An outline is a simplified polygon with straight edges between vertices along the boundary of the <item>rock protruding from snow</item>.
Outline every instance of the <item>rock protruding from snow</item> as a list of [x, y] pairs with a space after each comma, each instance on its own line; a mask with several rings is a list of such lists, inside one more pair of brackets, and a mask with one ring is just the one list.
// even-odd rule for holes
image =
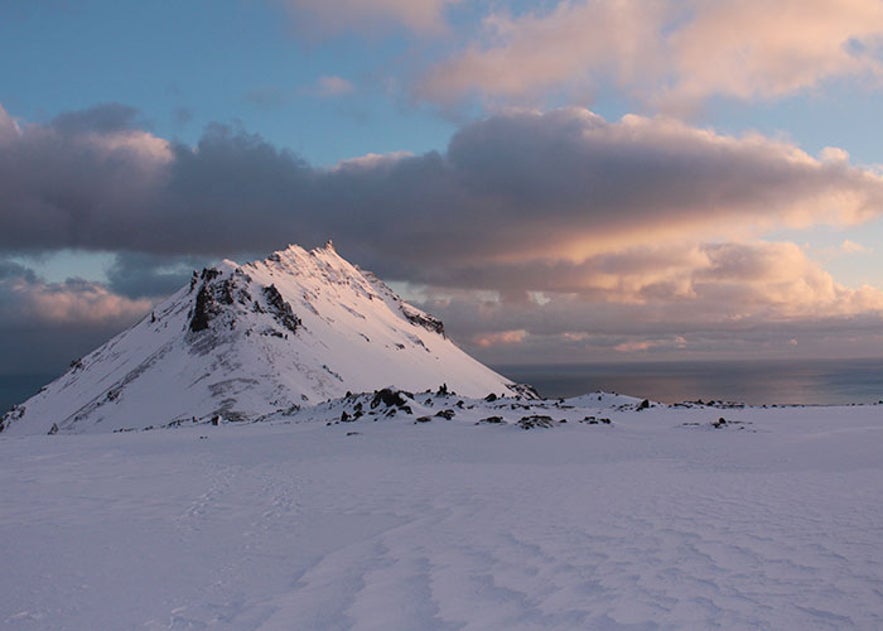
[[255, 420], [279, 412], [291, 412], [351, 392], [373, 391], [391, 385], [409, 392], [446, 385], [465, 396], [481, 397], [490, 392], [505, 395], [530, 393], [465, 354], [446, 335], [441, 321], [405, 302], [375, 276], [358, 269], [338, 255], [331, 245], [310, 251], [293, 245], [262, 260], [241, 266], [229, 260], [195, 273], [187, 286], [153, 309], [142, 321], [78, 361], [61, 377], [0, 420], [0, 427], [11, 433], [45, 434], [55, 425], [60, 433], [112, 431], [197, 422]]

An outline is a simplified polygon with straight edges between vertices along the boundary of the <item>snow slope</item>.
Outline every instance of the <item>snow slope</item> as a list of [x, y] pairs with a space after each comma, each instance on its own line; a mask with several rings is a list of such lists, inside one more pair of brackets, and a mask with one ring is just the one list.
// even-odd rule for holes
[[[0, 629], [286, 630], [291, 629], [883, 629], [883, 410], [880, 406], [756, 408], [642, 406], [639, 400], [600, 393], [562, 402], [485, 401], [444, 394], [390, 393], [346, 397], [264, 423], [226, 423], [142, 432], [64, 436], [0, 436]], [[551, 428], [521, 429], [521, 418], [548, 415]], [[342, 411], [353, 417], [359, 402], [364, 412], [358, 419], [340, 422]], [[450, 421], [436, 413], [453, 409]], [[479, 421], [499, 415], [501, 423]]]
[[147, 318], [72, 365], [70, 371], [3, 417], [6, 432], [46, 434], [55, 425], [62, 434], [131, 429], [215, 417], [246, 421], [279, 411], [290, 410], [354, 391], [366, 391], [390, 385], [413, 390], [435, 388], [445, 383], [465, 395], [511, 392], [514, 384], [465, 354], [445, 336], [442, 322], [406, 303], [370, 273], [359, 270], [339, 256], [329, 242], [328, 246], [308, 252], [295, 245], [266, 259], [241, 266], [229, 261], [195, 274], [191, 282], [159, 306]]

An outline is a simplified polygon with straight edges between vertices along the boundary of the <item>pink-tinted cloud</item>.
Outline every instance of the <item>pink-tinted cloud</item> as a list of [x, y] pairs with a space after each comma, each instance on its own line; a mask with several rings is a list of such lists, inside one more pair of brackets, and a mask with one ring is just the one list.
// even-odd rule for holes
[[61, 283], [48, 283], [29, 274], [9, 274], [0, 278], [0, 316], [4, 328], [16, 323], [21, 324], [55, 327], [75, 324], [79, 326], [110, 326], [127, 324], [144, 315], [153, 303], [145, 299], [133, 300], [114, 294], [101, 284], [74, 279]]
[[355, 87], [350, 81], [338, 76], [323, 76], [318, 79], [313, 92], [319, 96], [328, 97], [335, 97], [349, 94], [355, 91]]
[[332, 33], [349, 30], [359, 32], [389, 25], [401, 26], [422, 34], [441, 32], [445, 27], [444, 11], [447, 6], [460, 0], [275, 0], [286, 6], [292, 13], [297, 27], [304, 31], [303, 22], [308, 23], [313, 31], [317, 28], [326, 33]]
[[815, 86], [826, 79], [847, 76], [883, 77], [880, 55], [883, 39], [883, 4], [876, 0], [777, 0], [773, 2], [758, 0], [727, 0], [699, 1], [691, 2], [692, 18], [684, 27], [675, 31], [669, 40], [674, 78], [673, 85], [663, 98], [696, 103], [715, 93], [745, 99], [772, 99]]
[[[551, 274], [542, 301], [506, 301], [459, 290], [443, 298], [428, 298], [423, 306], [446, 319], [451, 329], [461, 331], [471, 350], [496, 361], [527, 356], [541, 348], [558, 359], [609, 359], [611, 352], [633, 355], [693, 354], [700, 357], [704, 352], [792, 352], [791, 339], [802, 339], [801, 350], [818, 353], [832, 337], [850, 346], [828, 346], [828, 353], [843, 356], [878, 352], [883, 346], [872, 335], [864, 348], [853, 338], [883, 325], [883, 291], [873, 287], [848, 288], [838, 283], [796, 245], [789, 243], [719, 243], [666, 249], [649, 254], [641, 249], [587, 261], [571, 274], [586, 277], [581, 290], [573, 279], [563, 291]], [[490, 343], [512, 331], [522, 332], [506, 344]]]
[[446, 104], [472, 94], [492, 99], [521, 99], [534, 97], [550, 89], [590, 90], [612, 84], [645, 101], [674, 111], [697, 105], [712, 95], [721, 95], [745, 100], [778, 98], [814, 87], [827, 80], [841, 77], [880, 78], [883, 74], [880, 55], [883, 38], [883, 5], [877, 0], [683, 0], [601, 0], [574, 2], [561, 0], [550, 10], [519, 14], [495, 13], [488, 17], [484, 37], [431, 68], [416, 89], [421, 97]]
[[490, 333], [486, 333], [478, 335], [474, 338], [473, 343], [482, 348], [487, 348], [495, 346], [517, 344], [521, 343], [527, 337], [527, 331], [522, 329], [516, 330], [501, 331]]
[[639, 84], [662, 56], [659, 32], [664, 24], [668, 8], [664, 0], [634, 1], [601, 0], [594, 2], [559, 2], [547, 13], [529, 13], [514, 17], [507, 12], [493, 13], [485, 19], [485, 37], [430, 69], [417, 90], [420, 96], [440, 103], [450, 103], [469, 93], [485, 96], [522, 99], [552, 88], [570, 85], [589, 87], [608, 79], [624, 85]]
[[61, 372], [71, 361], [99, 345], [146, 314], [153, 303], [146, 300], [132, 300], [116, 294], [101, 284], [79, 280], [51, 283], [40, 279], [35, 273], [16, 263], [0, 260], [0, 374], [48, 374]]

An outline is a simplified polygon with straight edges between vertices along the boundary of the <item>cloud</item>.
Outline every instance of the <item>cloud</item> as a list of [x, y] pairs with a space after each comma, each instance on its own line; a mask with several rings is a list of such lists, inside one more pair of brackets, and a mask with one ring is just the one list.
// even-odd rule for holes
[[100, 284], [74, 279], [59, 283], [49, 283], [39, 278], [32, 270], [13, 262], [0, 260], [0, 374], [39, 374], [60, 373], [71, 360], [89, 351], [143, 316], [150, 308], [152, 302], [145, 300], [131, 300], [115, 294]]
[[138, 129], [138, 112], [135, 108], [117, 103], [108, 103], [84, 110], [62, 113], [52, 121], [51, 127], [59, 133], [68, 136], [93, 132], [107, 135], [119, 132], [126, 132]]
[[7, 124], [0, 138], [0, 247], [8, 250], [74, 248], [204, 257], [266, 252], [296, 242], [313, 246], [332, 236], [346, 254], [388, 278], [439, 285], [499, 289], [517, 275], [526, 289], [542, 289], [555, 276], [560, 289], [585, 286], [580, 264], [624, 249], [758, 236], [774, 228], [821, 224], [850, 225], [877, 217], [883, 209], [883, 177], [843, 161], [819, 160], [789, 144], [760, 136], [732, 137], [662, 118], [627, 117], [611, 123], [584, 109], [572, 108], [548, 112], [512, 111], [466, 126], [452, 138], [446, 153], [372, 155], [344, 162], [332, 169], [320, 169], [242, 129], [211, 125], [196, 147], [176, 146], [143, 130], [63, 131], [47, 126]]
[[848, 239], [845, 239], [840, 246], [840, 251], [845, 254], [868, 254], [873, 252], [873, 248], [863, 245]]
[[298, 29], [305, 32], [317, 29], [326, 34], [331, 34], [343, 31], [363, 32], [392, 25], [400, 26], [421, 34], [429, 34], [441, 32], [446, 26], [444, 15], [446, 7], [460, 0], [338, 0], [332, 3], [325, 0], [277, 0], [290, 11]]
[[883, 34], [883, 6], [876, 0], [853, 0], [846, 3], [829, 0], [624, 0], [559, 1], [550, 9], [517, 14], [495, 12], [486, 17], [483, 37], [430, 68], [415, 89], [419, 97], [442, 103], [455, 102], [470, 95], [507, 100], [535, 97], [551, 89], [594, 90], [612, 85], [650, 104], [677, 111], [696, 106], [711, 96], [719, 95], [744, 100], [772, 100], [815, 87], [828, 80], [843, 77], [880, 79], [883, 69], [880, 57]]
[[641, 83], [657, 64], [653, 60], [663, 58], [663, 45], [659, 34], [667, 20], [668, 3], [661, 0], [629, 1], [600, 0], [595, 2], [558, 2], [549, 12], [530, 12], [517, 16], [502, 12], [490, 14], [485, 20], [485, 33], [483, 39], [430, 68], [417, 87], [418, 96], [441, 103], [451, 103], [469, 94], [512, 99], [531, 97], [550, 89], [568, 85], [589, 87], [609, 80], [625, 86]]
[[208, 266], [211, 262], [203, 258], [185, 257], [174, 257], [159, 255], [128, 252], [121, 252], [116, 255], [113, 265], [107, 270], [108, 290], [123, 297], [131, 299], [159, 299], [175, 292], [187, 283], [193, 270]]
[[883, 5], [876, 0], [853, 0], [846, 2], [827, 0], [779, 0], [773, 3], [754, 0], [694, 1], [692, 5], [693, 19], [670, 36], [675, 78], [671, 88], [663, 97], [683, 101], [698, 101], [717, 94], [744, 99], [773, 99], [815, 86], [827, 79], [848, 76], [880, 78], [883, 71], [880, 55], [883, 38]]
[[527, 335], [527, 331], [520, 329], [516, 330], [500, 331], [491, 333], [487, 333], [476, 336], [473, 343], [480, 347], [485, 348], [502, 345], [517, 344], [523, 342]]
[[105, 326], [129, 323], [142, 316], [150, 308], [151, 302], [146, 300], [131, 300], [113, 293], [106, 287], [98, 283], [73, 278], [61, 283], [48, 283], [40, 279], [30, 270], [14, 263], [2, 262], [0, 266], [0, 318], [4, 326], [64, 326], [73, 324], [90, 326], [97, 325]]
[[165, 181], [166, 169], [173, 157], [170, 143], [145, 131], [131, 128], [132, 114], [128, 108], [106, 106], [58, 117], [52, 124], [45, 126], [16, 123], [0, 106], [0, 207], [4, 208], [2, 230], [7, 232], [1, 247], [36, 247], [92, 246], [96, 239], [109, 241], [125, 225], [132, 227], [144, 219]]
[[123, 123], [95, 131], [96, 125], [40, 126], [0, 118], [0, 249], [37, 251], [77, 247], [118, 253], [106, 287], [79, 281], [49, 286], [10, 265], [0, 266], [9, 310], [0, 319], [21, 324], [25, 306], [60, 327], [78, 322], [120, 322], [184, 281], [187, 269], [210, 257], [253, 258], [294, 241], [311, 247], [331, 237], [345, 256], [385, 278], [424, 288], [424, 306], [449, 320], [449, 328], [483, 357], [543, 348], [573, 359], [581, 352], [631, 353], [695, 352], [727, 343], [724, 333], [756, 350], [762, 330], [781, 340], [798, 339], [801, 353], [814, 348], [806, 333], [816, 329], [847, 330], [879, 324], [883, 301], [880, 289], [843, 287], [794, 244], [757, 241], [776, 229], [824, 224], [849, 225], [879, 217], [883, 208], [883, 178], [827, 151], [825, 159], [813, 157], [791, 144], [757, 135], [733, 137], [663, 118], [629, 116], [612, 123], [582, 108], [548, 111], [514, 110], [462, 127], [444, 153], [367, 155], [322, 170], [244, 130], [218, 125], [210, 126], [196, 147], [176, 145]]
[[[480, 292], [459, 289], [440, 294], [429, 291], [420, 305], [444, 319], [450, 330], [458, 331], [466, 348], [492, 362], [520, 361], [535, 354], [550, 360], [610, 359], [611, 352], [625, 356], [701, 356], [705, 353], [794, 353], [792, 339], [800, 338], [801, 353], [837, 356], [874, 354], [883, 340], [878, 332], [883, 320], [883, 291], [874, 287], [848, 288], [841, 285], [793, 243], [723, 243], [696, 245], [684, 253], [674, 248], [650, 254], [637, 249], [606, 260], [587, 261], [581, 272], [589, 278], [583, 290], [546, 290], [541, 301], [510, 301]], [[516, 330], [518, 337], [506, 336]]]
[[342, 96], [353, 93], [356, 89], [355, 85], [347, 79], [334, 75], [326, 75], [318, 78], [315, 83], [302, 89], [301, 93], [323, 98], [333, 98]]

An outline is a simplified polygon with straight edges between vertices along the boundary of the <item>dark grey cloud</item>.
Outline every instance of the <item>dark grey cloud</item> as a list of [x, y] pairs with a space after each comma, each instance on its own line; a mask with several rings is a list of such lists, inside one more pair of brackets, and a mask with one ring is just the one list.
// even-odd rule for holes
[[[153, 254], [123, 252], [116, 256], [113, 264], [107, 271], [108, 287], [112, 292], [131, 299], [146, 298], [160, 298], [171, 294], [186, 284], [193, 270], [202, 268], [211, 263], [211, 259], [188, 257], [171, 257]], [[0, 275], [2, 275], [2, 266], [0, 266]]]
[[4, 260], [0, 260], [0, 283], [12, 279], [20, 279], [26, 282], [32, 283], [37, 282], [37, 276], [33, 270], [13, 261]]
[[137, 109], [123, 104], [115, 103], [107, 103], [83, 110], [63, 113], [52, 120], [50, 127], [63, 134], [80, 134], [86, 132], [93, 132], [105, 134], [136, 129], [144, 123], [139, 121], [139, 114]]
[[[545, 113], [513, 112], [468, 125], [453, 137], [447, 150], [417, 156], [367, 157], [343, 163], [334, 169], [317, 169], [293, 154], [237, 127], [210, 125], [195, 148], [170, 143], [132, 126], [137, 114], [122, 106], [106, 106], [59, 117], [51, 126], [15, 126], [8, 116], [0, 116], [0, 249], [50, 249], [66, 247], [183, 256], [236, 256], [243, 252], [265, 252], [296, 242], [310, 247], [332, 237], [346, 256], [390, 278], [453, 285], [484, 282], [491, 288], [506, 288], [500, 277], [525, 277], [523, 267], [547, 266], [552, 273], [581, 260], [631, 245], [696, 239], [794, 223], [853, 222], [878, 214], [883, 208], [883, 178], [842, 161], [819, 161], [789, 145], [763, 138], [730, 138], [665, 120], [631, 117], [612, 124], [580, 108]], [[481, 273], [496, 266], [499, 273]]]
[[[787, 144], [761, 137], [732, 138], [667, 120], [630, 117], [612, 124], [582, 109], [502, 114], [461, 128], [444, 151], [420, 155], [364, 156], [324, 170], [238, 126], [211, 125], [195, 147], [171, 143], [141, 129], [136, 112], [125, 107], [107, 106], [61, 117], [45, 127], [15, 122], [0, 108], [0, 252], [76, 248], [117, 253], [106, 285], [80, 282], [46, 283], [18, 266], [0, 263], [0, 334], [40, 325], [48, 331], [112, 331], [149, 310], [151, 299], [182, 286], [190, 269], [218, 257], [249, 259], [294, 242], [311, 248], [332, 237], [345, 257], [385, 278], [433, 287], [426, 307], [449, 320], [449, 329], [484, 358], [511, 349], [552, 348], [623, 352], [712, 347], [728, 335], [753, 349], [758, 329], [791, 343], [771, 322], [840, 327], [864, 318], [879, 324], [883, 298], [877, 289], [844, 289], [794, 245], [722, 243], [787, 225], [847, 224], [878, 216], [883, 208], [883, 177], [851, 165], [835, 151], [818, 160]], [[441, 288], [460, 297], [443, 301]]]

